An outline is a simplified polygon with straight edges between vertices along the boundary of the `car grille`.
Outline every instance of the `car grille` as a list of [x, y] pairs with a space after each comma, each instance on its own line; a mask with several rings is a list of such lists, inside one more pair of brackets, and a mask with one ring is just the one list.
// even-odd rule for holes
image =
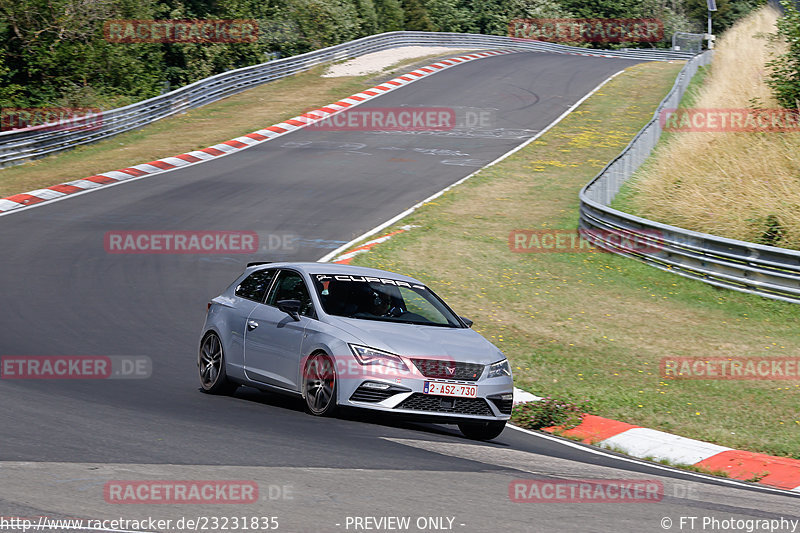
[[465, 381], [475, 381], [480, 378], [484, 368], [482, 364], [458, 362], [438, 359], [411, 359], [417, 368], [425, 377], [441, 379], [447, 379]]
[[513, 403], [513, 399], [505, 400], [498, 398], [489, 398], [495, 405], [502, 414], [509, 415], [512, 413]]
[[424, 394], [422, 393], [415, 393], [396, 406], [397, 409], [404, 409], [455, 414], [482, 416], [493, 416], [493, 412], [487, 403], [483, 398], [457, 398]]

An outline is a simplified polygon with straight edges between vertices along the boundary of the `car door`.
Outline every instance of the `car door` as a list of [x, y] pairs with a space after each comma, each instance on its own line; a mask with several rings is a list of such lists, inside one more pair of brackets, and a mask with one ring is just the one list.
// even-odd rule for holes
[[[295, 391], [300, 391], [299, 369], [302, 353], [302, 346], [306, 328], [316, 315], [307, 286], [301, 274], [293, 270], [284, 269], [279, 272], [264, 304], [256, 306], [248, 317], [245, 334], [245, 365], [248, 378], [275, 386]], [[277, 302], [282, 300], [299, 300], [301, 304], [299, 321], [277, 308]]]
[[234, 289], [233, 298], [218, 297], [213, 300], [218, 305], [208, 311], [218, 314], [219, 318], [214, 320], [226, 348], [226, 361], [229, 366], [229, 373], [232, 377], [243, 378], [244, 354], [244, 336], [248, 317], [256, 306], [262, 304], [277, 270], [273, 269], [268, 270], [262, 269], [251, 273], [240, 282]]

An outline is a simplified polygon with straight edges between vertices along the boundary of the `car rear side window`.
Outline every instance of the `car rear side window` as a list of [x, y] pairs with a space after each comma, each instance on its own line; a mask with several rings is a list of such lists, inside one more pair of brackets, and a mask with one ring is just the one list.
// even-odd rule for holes
[[275, 269], [263, 269], [253, 273], [241, 282], [235, 289], [235, 295], [240, 297], [259, 302], [263, 302], [267, 291], [275, 275]]

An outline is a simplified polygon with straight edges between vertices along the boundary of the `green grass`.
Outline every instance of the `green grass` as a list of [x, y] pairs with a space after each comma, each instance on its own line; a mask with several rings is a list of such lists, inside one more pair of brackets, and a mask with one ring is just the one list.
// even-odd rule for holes
[[672, 85], [681, 64], [649, 63], [633, 67], [613, 80], [539, 140], [426, 205], [398, 223], [420, 226], [356, 257], [352, 263], [403, 272], [424, 280], [460, 313], [475, 320], [474, 328], [501, 347], [512, 362], [517, 386], [541, 396], [548, 395], [579, 401], [588, 400], [598, 415], [740, 449], [800, 458], [800, 390], [796, 381], [678, 381], [661, 379], [658, 366], [662, 357], [793, 356], [800, 353], [800, 313], [795, 305], [716, 288], [655, 269], [627, 258], [603, 253], [512, 253], [507, 238], [513, 229], [562, 229], [577, 227], [578, 191], [615, 155], [652, 116], [656, 106]]

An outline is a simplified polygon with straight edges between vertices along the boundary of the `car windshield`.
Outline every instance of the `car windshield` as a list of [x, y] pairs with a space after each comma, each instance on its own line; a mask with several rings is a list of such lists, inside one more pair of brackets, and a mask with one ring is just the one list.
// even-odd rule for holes
[[463, 327], [458, 319], [440, 299], [423, 285], [399, 280], [364, 276], [328, 274], [317, 274], [312, 276], [324, 310], [327, 314], [350, 318], [445, 327]]

